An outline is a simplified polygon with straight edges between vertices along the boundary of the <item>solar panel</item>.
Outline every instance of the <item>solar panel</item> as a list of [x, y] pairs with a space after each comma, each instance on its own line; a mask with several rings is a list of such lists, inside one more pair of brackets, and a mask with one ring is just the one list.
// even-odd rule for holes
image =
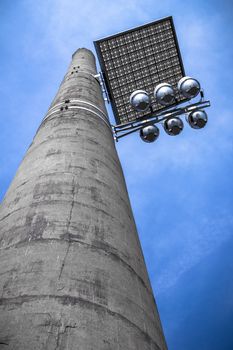
[[[174, 87], [176, 94], [176, 102], [172, 105], [176, 105], [187, 100], [177, 91], [177, 83], [185, 74], [176, 35], [172, 17], [166, 17], [166, 18], [114, 35], [98, 40], [94, 42], [101, 67], [114, 113], [116, 124], [122, 124], [133, 121], [143, 119], [148, 116], [164, 109], [165, 107], [156, 103], [153, 93], [155, 86], [163, 82], [169, 83]], [[132, 92], [139, 89], [148, 91], [151, 98], [151, 110], [143, 112], [136, 112], [128, 101]]]

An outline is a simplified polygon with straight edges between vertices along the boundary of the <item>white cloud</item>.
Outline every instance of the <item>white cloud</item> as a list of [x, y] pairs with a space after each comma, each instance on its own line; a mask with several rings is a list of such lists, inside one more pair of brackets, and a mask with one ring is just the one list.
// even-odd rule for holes
[[147, 16], [146, 12], [142, 10], [142, 5], [140, 1], [136, 1], [130, 0], [126, 1], [122, 0], [111, 2], [104, 0], [99, 1], [95, 0], [80, 1], [68, 0], [50, 0], [37, 2], [26, 0], [25, 6], [33, 18], [35, 25], [41, 27], [41, 24], [44, 23], [44, 29], [40, 45], [38, 48], [39, 53], [43, 53], [43, 47], [49, 48], [55, 50], [58, 54], [68, 56], [79, 47], [84, 46], [88, 48], [92, 48], [92, 41], [104, 36], [129, 28], [130, 24], [138, 20], [142, 22], [146, 20]]
[[[156, 289], [158, 293], [160, 293], [176, 284], [181, 277], [185, 273], [218, 248], [232, 236], [232, 231], [233, 219], [229, 211], [220, 211], [216, 217], [211, 219], [207, 217], [201, 219], [198, 229], [195, 229], [193, 223], [186, 223], [181, 227], [177, 228], [176, 232], [171, 232], [167, 240], [162, 240], [159, 242], [154, 243], [155, 251], [163, 250], [170, 251], [172, 257], [161, 273], [156, 279]], [[162, 246], [166, 244], [166, 248]], [[176, 251], [172, 251], [175, 247]], [[180, 231], [181, 235], [178, 234]]]

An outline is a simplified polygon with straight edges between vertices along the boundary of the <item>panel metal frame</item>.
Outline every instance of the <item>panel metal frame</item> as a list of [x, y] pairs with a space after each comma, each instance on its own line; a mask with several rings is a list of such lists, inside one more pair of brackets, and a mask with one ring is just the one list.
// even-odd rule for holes
[[[94, 43], [97, 54], [102, 72], [108, 92], [113, 111], [117, 125], [121, 125], [122, 123], [120, 119], [115, 101], [113, 95], [113, 91], [109, 80], [106, 72], [108, 71], [100, 48], [100, 44], [106, 41], [116, 38], [120, 37], [122, 35], [130, 34], [137, 31], [148, 27], [154, 25], [165, 22], [166, 21], [170, 21], [172, 31], [179, 61], [182, 76], [185, 76], [185, 72], [180, 50], [176, 33], [172, 16], [169, 16], [143, 25], [135, 28], [120, 32], [116, 34], [94, 41]], [[186, 99], [182, 99], [181, 101], [176, 101], [172, 104], [168, 106], [161, 107], [158, 111], [153, 111], [151, 108], [151, 116], [153, 116], [156, 112], [160, 113], [160, 112], [190, 100]], [[148, 110], [143, 116], [133, 119], [136, 120], [142, 120], [149, 117]]]

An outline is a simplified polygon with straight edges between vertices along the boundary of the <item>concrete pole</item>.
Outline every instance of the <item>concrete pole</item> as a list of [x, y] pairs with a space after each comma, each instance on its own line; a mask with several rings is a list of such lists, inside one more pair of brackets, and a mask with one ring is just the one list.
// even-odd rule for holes
[[2, 204], [0, 217], [0, 349], [23, 350], [61, 349], [78, 350], [161, 350], [167, 349], [140, 245], [120, 163], [116, 151], [107, 115], [98, 81], [92, 76], [96, 74], [95, 60], [92, 53], [85, 49], [78, 49], [73, 56], [72, 61], [56, 96], [21, 164]]

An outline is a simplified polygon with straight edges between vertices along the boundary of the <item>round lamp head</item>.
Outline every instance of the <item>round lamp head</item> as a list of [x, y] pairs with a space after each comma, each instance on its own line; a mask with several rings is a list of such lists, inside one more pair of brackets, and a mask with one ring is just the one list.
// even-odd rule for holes
[[173, 117], [166, 120], [165, 120], [164, 124], [164, 128], [165, 132], [169, 135], [174, 136], [178, 135], [183, 129], [183, 123], [181, 119], [176, 117]]
[[153, 125], [149, 125], [140, 130], [140, 136], [143, 141], [149, 143], [153, 142], [158, 138], [159, 134], [159, 130], [157, 126]]
[[147, 110], [150, 106], [150, 99], [149, 95], [146, 91], [142, 90], [135, 90], [130, 96], [130, 103], [135, 110], [139, 112], [142, 112]]
[[175, 92], [173, 88], [170, 84], [166, 83], [161, 83], [156, 86], [154, 91], [154, 95], [157, 102], [162, 105], [167, 106], [171, 104], [175, 101]]
[[196, 97], [200, 91], [200, 87], [201, 88], [199, 83], [196, 79], [188, 77], [184, 77], [180, 79], [178, 83], [178, 89], [183, 96], [189, 99]]
[[195, 129], [199, 129], [204, 128], [208, 120], [207, 113], [203, 110], [197, 110], [192, 112], [188, 115], [187, 120], [190, 126]]

